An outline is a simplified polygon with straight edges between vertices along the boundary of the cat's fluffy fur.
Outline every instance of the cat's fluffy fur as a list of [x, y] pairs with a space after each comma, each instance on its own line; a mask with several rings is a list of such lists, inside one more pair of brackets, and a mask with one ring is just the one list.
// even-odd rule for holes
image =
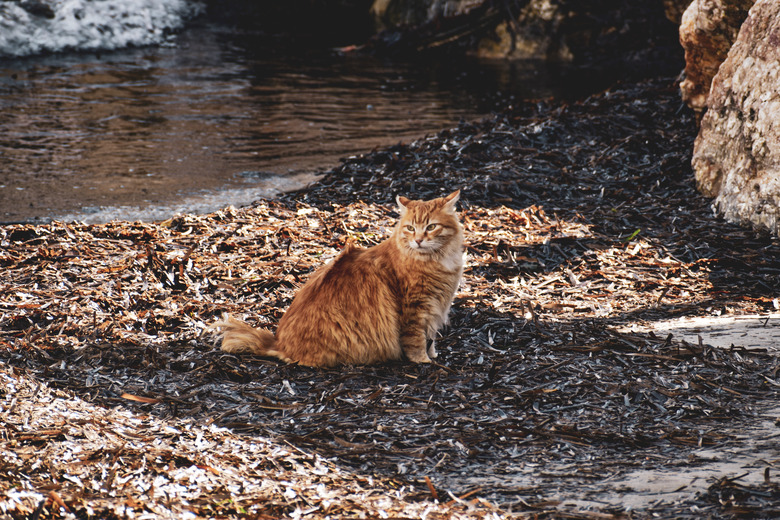
[[401, 217], [391, 236], [380, 244], [367, 249], [349, 243], [338, 257], [315, 272], [298, 293], [279, 323], [275, 337], [270, 331], [255, 329], [238, 320], [227, 318], [214, 325], [220, 332], [223, 351], [235, 353], [247, 352], [311, 366], [332, 366], [340, 364], [371, 364], [405, 358], [417, 363], [427, 363], [436, 354], [433, 344], [427, 349], [427, 343], [447, 321], [447, 315], [462, 274], [463, 260], [463, 232], [454, 207], [460, 195], [459, 189], [445, 197], [427, 201], [414, 201], [397, 196]]

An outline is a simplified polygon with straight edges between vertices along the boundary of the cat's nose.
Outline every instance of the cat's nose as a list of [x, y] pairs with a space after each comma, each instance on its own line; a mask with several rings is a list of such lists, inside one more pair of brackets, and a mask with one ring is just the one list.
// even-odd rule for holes
[[418, 245], [419, 246], [420, 246], [424, 239], [422, 238], [418, 239], [415, 239], [415, 241]]

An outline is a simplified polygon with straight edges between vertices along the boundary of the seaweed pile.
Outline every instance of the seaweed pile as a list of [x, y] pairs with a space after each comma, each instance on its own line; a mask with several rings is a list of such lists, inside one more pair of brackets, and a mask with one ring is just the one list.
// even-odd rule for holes
[[[574, 105], [526, 104], [494, 117], [345, 161], [314, 186], [281, 199], [202, 216], [180, 215], [160, 223], [18, 225], [0, 227], [0, 358], [8, 367], [1, 371], [0, 508], [12, 517], [115, 516], [154, 514], [273, 517], [516, 518], [772, 517], [778, 514], [777, 458], [764, 460], [762, 483], [717, 473], [706, 492], [622, 504], [604, 497], [630, 495], [620, 477], [645, 469], [684, 473], [745, 442], [744, 434], [775, 413], [780, 386], [777, 350], [716, 349], [650, 333], [626, 333], [623, 325], [682, 316], [764, 313], [776, 310], [780, 277], [780, 242], [718, 220], [694, 189], [689, 163], [694, 128], [670, 79], [622, 86]], [[353, 238], [367, 247], [386, 237], [397, 216], [393, 202], [396, 193], [426, 199], [461, 186], [469, 262], [434, 364], [311, 369], [259, 358], [230, 356], [214, 348], [207, 327], [224, 312], [272, 329], [307, 275]], [[750, 442], [776, 454], [778, 434], [764, 431]]]

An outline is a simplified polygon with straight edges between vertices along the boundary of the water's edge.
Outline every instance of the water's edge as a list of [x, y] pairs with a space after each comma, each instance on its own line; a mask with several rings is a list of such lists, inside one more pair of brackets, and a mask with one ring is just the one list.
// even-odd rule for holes
[[562, 90], [554, 73], [543, 64], [461, 60], [455, 63], [389, 61], [375, 57], [288, 48], [285, 40], [259, 33], [235, 31], [217, 24], [200, 23], [178, 35], [175, 46], [137, 48], [98, 54], [84, 53], [42, 56], [0, 63], [0, 161], [0, 222], [44, 223], [53, 219], [97, 223], [113, 220], [163, 220], [178, 212], [203, 213], [304, 187], [345, 158], [403, 142], [409, 142], [457, 125], [459, 121], [483, 118], [514, 100], [555, 96]]

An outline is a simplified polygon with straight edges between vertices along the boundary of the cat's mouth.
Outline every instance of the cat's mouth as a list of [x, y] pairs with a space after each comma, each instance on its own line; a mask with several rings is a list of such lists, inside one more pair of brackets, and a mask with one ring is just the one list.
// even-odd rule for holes
[[433, 253], [436, 249], [435, 244], [433, 244], [426, 242], [419, 243], [415, 241], [409, 241], [409, 248], [414, 251], [418, 253], [427, 254]]

